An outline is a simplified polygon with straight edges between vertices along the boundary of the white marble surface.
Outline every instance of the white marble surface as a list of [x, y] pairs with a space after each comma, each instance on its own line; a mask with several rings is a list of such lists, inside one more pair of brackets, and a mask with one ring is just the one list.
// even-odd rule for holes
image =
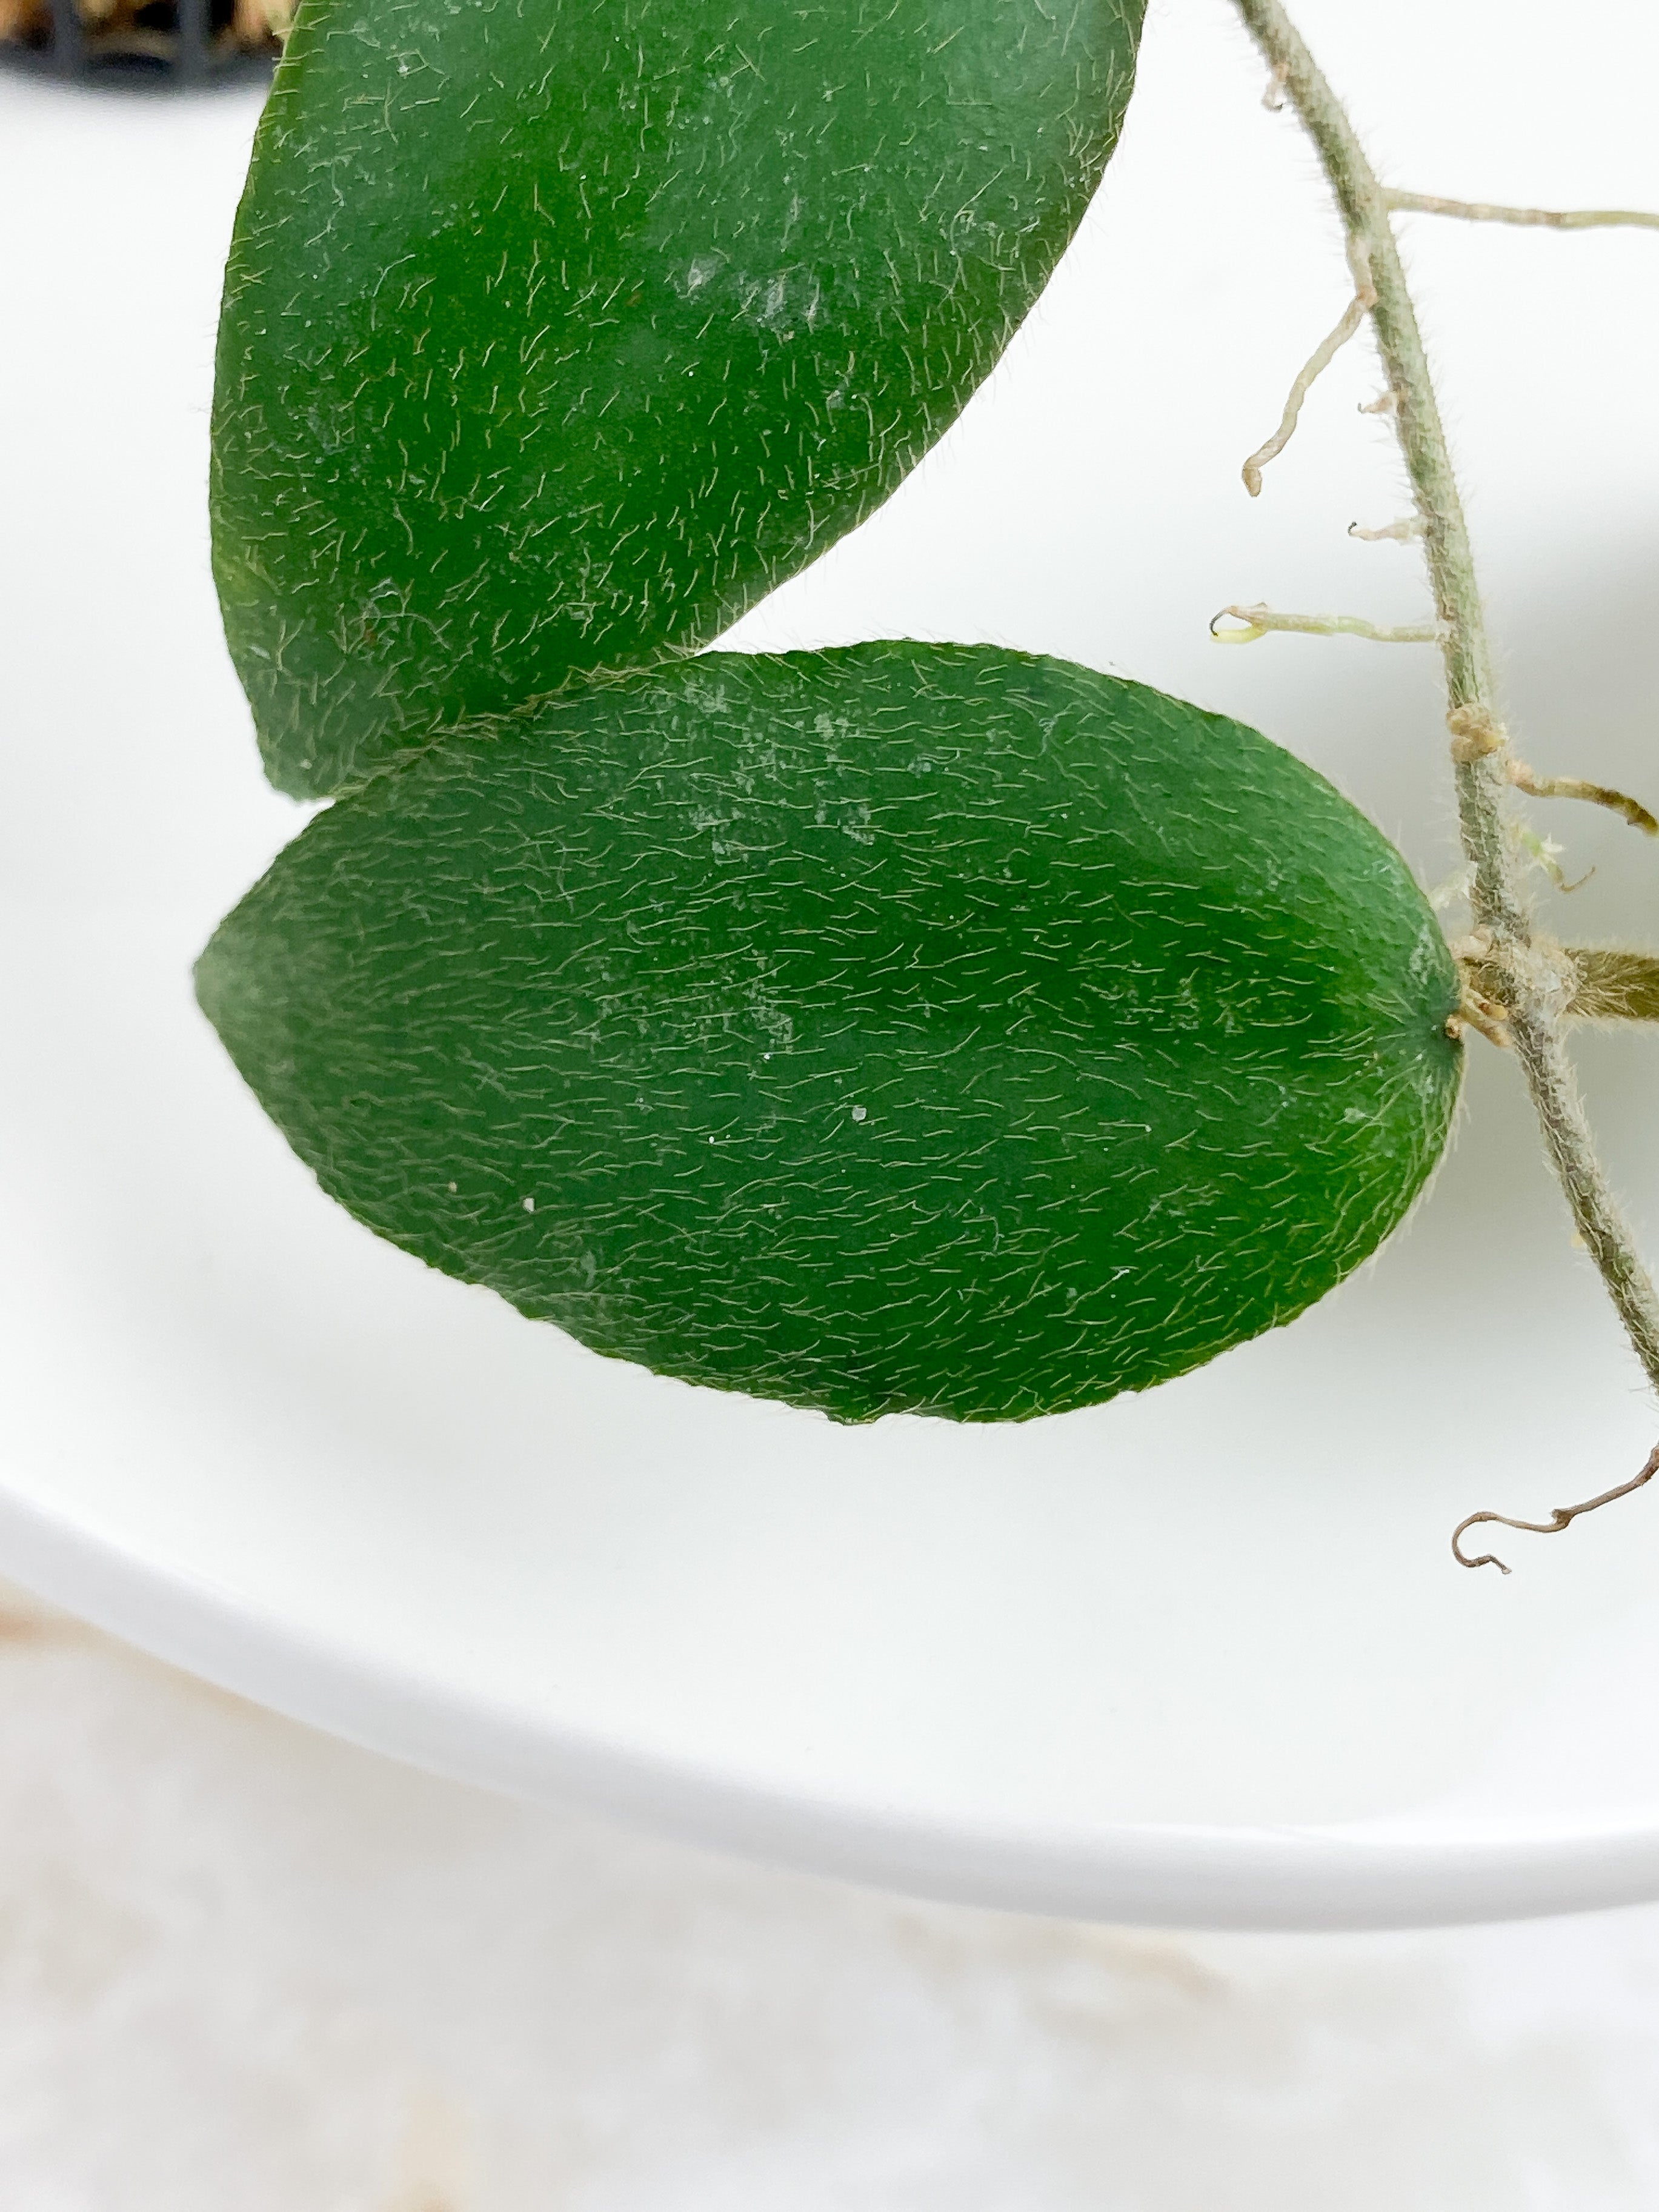
[[704, 1856], [435, 1781], [271, 1717], [9, 1597], [0, 1612], [0, 2203], [21, 2212], [1649, 2212], [1659, 2194], [1659, 1911], [1422, 1936], [1236, 1937], [1116, 1931], [913, 1903]]

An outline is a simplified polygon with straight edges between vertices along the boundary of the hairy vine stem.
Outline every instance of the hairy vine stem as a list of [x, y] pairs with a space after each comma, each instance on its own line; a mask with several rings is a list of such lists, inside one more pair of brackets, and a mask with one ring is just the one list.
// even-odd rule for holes
[[[1571, 958], [1533, 928], [1521, 863], [1504, 807], [1516, 782], [1506, 737], [1498, 714], [1492, 663], [1461, 497], [1390, 217], [1408, 198], [1382, 185], [1345, 111], [1279, 0], [1236, 0], [1239, 13], [1269, 64], [1273, 85], [1293, 105], [1317, 150], [1346, 226], [1351, 263], [1362, 257], [1376, 297], [1370, 311], [1394, 403], [1391, 410], [1413, 492], [1439, 625], [1462, 837], [1472, 872], [1470, 896], [1475, 922], [1489, 945], [1488, 965], [1506, 1011], [1506, 1026], [1539, 1115], [1547, 1151], [1567, 1200], [1579, 1237], [1595, 1263], [1650, 1382], [1659, 1389], [1659, 1297], [1597, 1158], [1563, 1037], [1563, 1017], [1573, 994]], [[1556, 1514], [1556, 1527], [1619, 1491]], [[1472, 1560], [1453, 1544], [1462, 1565], [1486, 1564]]]

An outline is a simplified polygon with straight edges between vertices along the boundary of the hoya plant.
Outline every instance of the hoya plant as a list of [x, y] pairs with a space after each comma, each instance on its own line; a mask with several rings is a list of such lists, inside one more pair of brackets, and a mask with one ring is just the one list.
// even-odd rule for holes
[[1414, 496], [1432, 611], [1408, 629], [1234, 607], [1223, 635], [1342, 629], [1439, 647], [1472, 918], [1455, 944], [1389, 842], [1326, 781], [1261, 733], [1131, 681], [1007, 650], [892, 641], [769, 656], [708, 650], [735, 617], [875, 509], [961, 410], [1043, 288], [1110, 160], [1133, 82], [1142, 0], [473, 0], [454, 7], [304, 0], [258, 137], [225, 290], [213, 428], [215, 564], [228, 636], [275, 785], [326, 805], [221, 927], [198, 967], [200, 1000], [246, 1079], [324, 1188], [381, 1236], [610, 1356], [858, 1422], [896, 1411], [999, 1421], [1079, 1407], [1173, 1377], [1304, 1310], [1371, 1254], [1413, 1206], [1448, 1140], [1470, 1030], [1510, 1053], [1529, 1088], [1570, 1208], [1650, 1378], [1659, 1384], [1659, 1300], [1596, 1163], [1562, 1038], [1570, 1019], [1659, 1011], [1659, 963], [1559, 945], [1533, 920], [1521, 795], [1595, 799], [1659, 830], [1633, 799], [1527, 769], [1505, 737], [1461, 504], [1392, 226], [1399, 209], [1566, 226], [1656, 218], [1433, 203], [1382, 185], [1279, 0], [1237, 0], [1281, 99], [1306, 123], [1346, 223], [1355, 295], [1244, 475], [1255, 492], [1324, 362], [1369, 320]]

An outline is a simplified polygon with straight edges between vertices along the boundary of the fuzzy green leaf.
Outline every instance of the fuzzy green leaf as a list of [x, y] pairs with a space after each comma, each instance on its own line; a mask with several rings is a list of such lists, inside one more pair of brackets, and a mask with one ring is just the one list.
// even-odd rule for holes
[[1254, 732], [1146, 689], [1060, 663], [988, 649], [891, 643], [769, 658], [718, 655], [592, 685], [447, 741], [316, 817], [220, 929], [198, 968], [200, 1000], [254, 1091], [327, 1189], [382, 1235], [611, 1355], [857, 1419], [906, 1407], [975, 1419], [1042, 1414], [1160, 1382], [1297, 1313], [1349, 1272], [1401, 1218], [1444, 1145], [1462, 1057], [1445, 1031], [1460, 987], [1445, 942], [1399, 854], [1321, 777]]
[[1033, 302], [1084, 211], [1115, 143], [1130, 87], [1144, 0], [470, 0], [461, 6], [306, 0], [260, 128], [228, 271], [214, 419], [214, 559], [231, 649], [253, 705], [269, 775], [285, 791], [319, 797], [361, 781], [446, 720], [514, 709], [579, 671], [631, 665], [705, 641], [877, 507], [963, 407]]

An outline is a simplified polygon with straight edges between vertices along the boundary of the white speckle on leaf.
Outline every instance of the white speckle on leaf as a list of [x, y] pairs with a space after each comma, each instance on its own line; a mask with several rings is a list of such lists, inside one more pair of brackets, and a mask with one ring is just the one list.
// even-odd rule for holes
[[725, 255], [714, 254], [698, 257], [692, 261], [683, 281], [684, 295], [689, 298], [693, 296], [720, 274], [725, 261]]
[[533, 1196], [526, 1196], [522, 1201], [523, 1210], [527, 1213], [533, 1213], [535, 1210], [535, 1200]]
[[856, 1122], [861, 1122], [867, 1118], [867, 1110], [862, 1104], [854, 1104], [851, 1109], [851, 1118]]

